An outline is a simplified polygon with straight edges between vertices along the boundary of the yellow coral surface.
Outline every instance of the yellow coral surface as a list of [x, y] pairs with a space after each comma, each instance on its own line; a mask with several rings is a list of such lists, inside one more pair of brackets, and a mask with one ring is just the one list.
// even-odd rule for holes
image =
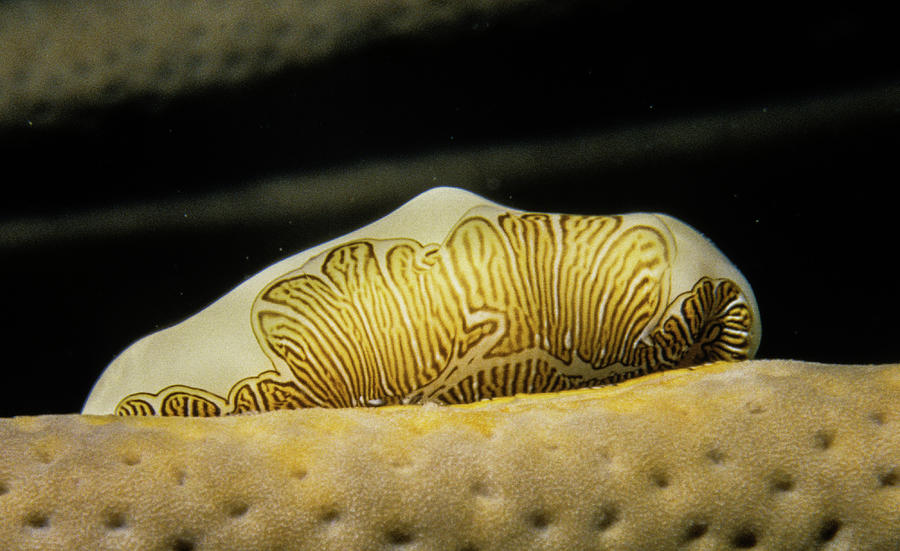
[[840, 549], [896, 551], [900, 546], [900, 365], [841, 366], [782, 361], [754, 361], [664, 372], [617, 386], [502, 399], [460, 406], [402, 406], [368, 409], [308, 409], [219, 418], [126, 418], [72, 415], [0, 419], [0, 545], [1, 549], [150, 549], [167, 550], [434, 549], [482, 551], [493, 549]]

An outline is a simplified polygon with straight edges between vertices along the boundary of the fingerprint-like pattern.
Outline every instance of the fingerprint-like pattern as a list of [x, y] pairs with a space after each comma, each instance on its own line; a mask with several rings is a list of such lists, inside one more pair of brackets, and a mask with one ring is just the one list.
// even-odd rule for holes
[[253, 307], [254, 333], [276, 369], [237, 383], [226, 398], [176, 385], [156, 394], [135, 394], [120, 402], [117, 414], [211, 415], [309, 406], [348, 407], [433, 400], [452, 404], [523, 392], [543, 392], [614, 382], [652, 371], [722, 359], [743, 359], [749, 355], [752, 312], [740, 288], [729, 280], [703, 278], [681, 296], [669, 297], [674, 246], [667, 234], [649, 225], [626, 225], [621, 217], [532, 214], [514, 214], [487, 207], [475, 210], [454, 227], [442, 245], [423, 245], [411, 240], [357, 240], [337, 247], [266, 286]]

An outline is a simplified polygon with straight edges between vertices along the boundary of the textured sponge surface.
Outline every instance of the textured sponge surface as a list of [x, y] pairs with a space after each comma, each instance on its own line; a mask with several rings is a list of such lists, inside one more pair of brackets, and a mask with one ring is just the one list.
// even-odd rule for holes
[[833, 366], [774, 361], [720, 364], [659, 374], [615, 387], [503, 399], [464, 406], [408, 406], [374, 409], [304, 410], [212, 419], [124, 418], [71, 415], [5, 419], [0, 422], [0, 541], [5, 549], [153, 549], [157, 550], [428, 549], [483, 551], [494, 549], [832, 549], [895, 550], [900, 548], [900, 366]]

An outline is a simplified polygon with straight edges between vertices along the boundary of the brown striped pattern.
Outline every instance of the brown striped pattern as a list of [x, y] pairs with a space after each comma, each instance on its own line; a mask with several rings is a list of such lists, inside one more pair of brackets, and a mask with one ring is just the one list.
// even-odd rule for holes
[[752, 312], [740, 288], [730, 280], [702, 278], [688, 291], [670, 298], [671, 265], [675, 246], [664, 232], [647, 225], [625, 225], [621, 217], [533, 214], [518, 215], [485, 206], [474, 210], [456, 225], [442, 245], [423, 245], [411, 240], [358, 240], [336, 247], [265, 287], [253, 308], [253, 331], [276, 370], [238, 382], [226, 398], [176, 385], [156, 394], [135, 394], [120, 402], [118, 414], [212, 415], [309, 406], [344, 407], [427, 401], [459, 403], [524, 392], [544, 392], [615, 382], [652, 371], [722, 359], [747, 359], [751, 341]]

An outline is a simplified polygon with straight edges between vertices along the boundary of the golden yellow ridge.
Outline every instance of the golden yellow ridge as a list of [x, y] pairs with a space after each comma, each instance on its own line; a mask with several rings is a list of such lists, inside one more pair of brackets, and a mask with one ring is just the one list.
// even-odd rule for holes
[[0, 419], [0, 540], [8, 550], [40, 549], [281, 550], [359, 549], [500, 550], [852, 549], [863, 551], [895, 551], [900, 545], [900, 452], [900, 365], [842, 366], [783, 361], [753, 361], [673, 370], [602, 388], [504, 398], [459, 406], [393, 406], [381, 408], [308, 409], [205, 419], [69, 415]]

